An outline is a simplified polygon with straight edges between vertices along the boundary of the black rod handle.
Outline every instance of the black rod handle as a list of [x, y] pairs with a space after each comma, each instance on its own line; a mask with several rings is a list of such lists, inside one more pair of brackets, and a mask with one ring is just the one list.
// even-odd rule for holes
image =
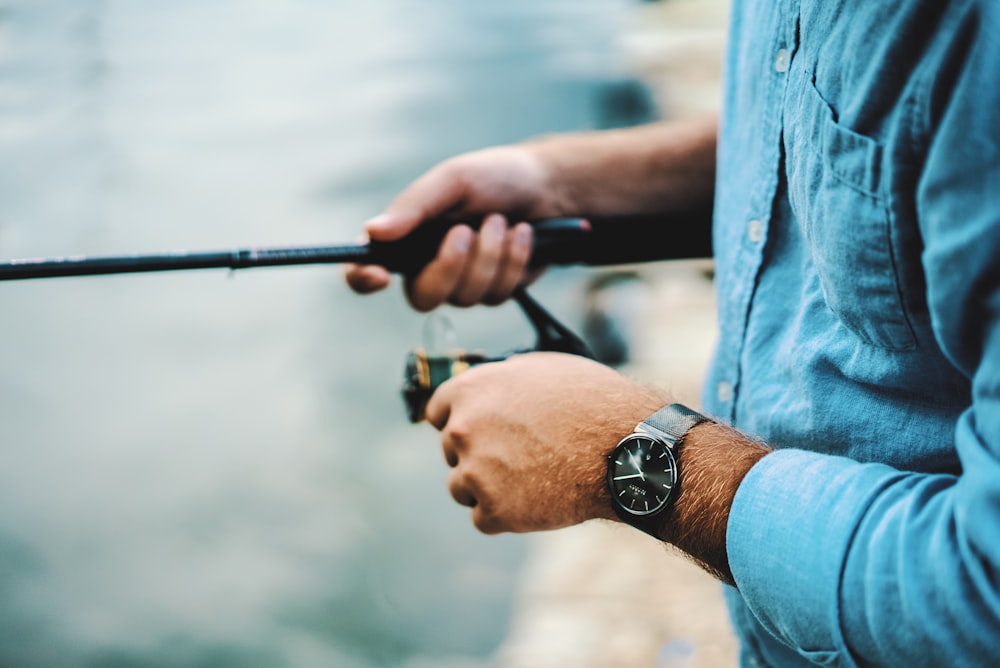
[[[596, 266], [637, 263], [673, 259], [707, 258], [712, 256], [711, 226], [711, 207], [666, 214], [616, 216], [589, 218], [551, 218], [532, 222], [535, 233], [530, 265], [534, 267], [578, 264]], [[383, 266], [394, 272], [405, 274], [416, 274], [434, 258], [445, 235], [456, 222], [444, 220], [426, 221], [402, 239], [388, 242], [371, 241], [368, 245], [369, 258], [364, 262]]]

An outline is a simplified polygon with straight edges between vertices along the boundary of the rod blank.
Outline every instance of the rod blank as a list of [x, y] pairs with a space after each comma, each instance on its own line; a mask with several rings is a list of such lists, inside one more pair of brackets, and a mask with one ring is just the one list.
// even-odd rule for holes
[[45, 258], [25, 258], [0, 262], [0, 280], [13, 280], [184, 270], [216, 268], [241, 269], [256, 267], [350, 262], [371, 263], [371, 252], [367, 244], [316, 247], [262, 248], [237, 249], [232, 251], [190, 252], [183, 251], [142, 255], [98, 256], [72, 256]]

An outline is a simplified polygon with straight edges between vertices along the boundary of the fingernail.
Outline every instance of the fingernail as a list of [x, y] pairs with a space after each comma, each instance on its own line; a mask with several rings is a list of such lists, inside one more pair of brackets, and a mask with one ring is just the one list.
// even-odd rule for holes
[[467, 252], [470, 248], [472, 237], [473, 239], [473, 235], [470, 231], [469, 233], [455, 235], [458, 238], [453, 241], [455, 249], [463, 253]]
[[526, 246], [531, 244], [533, 230], [529, 224], [518, 224], [515, 229], [515, 243], [522, 246]]
[[392, 216], [387, 213], [382, 213], [369, 219], [364, 223], [364, 227], [367, 229], [387, 227], [392, 221]]

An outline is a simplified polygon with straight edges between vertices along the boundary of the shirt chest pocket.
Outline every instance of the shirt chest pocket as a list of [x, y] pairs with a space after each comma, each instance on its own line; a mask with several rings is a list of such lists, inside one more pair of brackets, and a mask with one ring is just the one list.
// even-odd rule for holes
[[825, 302], [842, 323], [868, 343], [891, 350], [905, 350], [915, 347], [915, 339], [902, 304], [893, 251], [890, 211], [880, 186], [882, 148], [877, 142], [838, 123], [832, 108], [819, 93], [806, 71], [800, 85], [790, 87], [784, 126], [784, 145], [790, 206], [804, 235]]

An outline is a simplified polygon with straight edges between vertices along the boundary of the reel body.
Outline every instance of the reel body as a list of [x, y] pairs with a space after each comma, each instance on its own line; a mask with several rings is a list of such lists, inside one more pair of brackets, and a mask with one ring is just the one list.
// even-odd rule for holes
[[531, 324], [537, 335], [535, 348], [512, 351], [495, 357], [451, 347], [445, 352], [428, 352], [440, 350], [440, 338], [454, 339], [454, 332], [445, 320], [427, 320], [432, 328], [425, 327], [424, 335], [426, 346], [411, 351], [406, 358], [401, 392], [410, 422], [417, 423], [424, 420], [426, 405], [435, 390], [447, 380], [479, 364], [504, 360], [514, 354], [532, 351], [549, 351], [570, 353], [596, 359], [590, 348], [582, 339], [561, 323], [530, 296], [524, 288], [520, 287], [514, 292], [513, 297]]

